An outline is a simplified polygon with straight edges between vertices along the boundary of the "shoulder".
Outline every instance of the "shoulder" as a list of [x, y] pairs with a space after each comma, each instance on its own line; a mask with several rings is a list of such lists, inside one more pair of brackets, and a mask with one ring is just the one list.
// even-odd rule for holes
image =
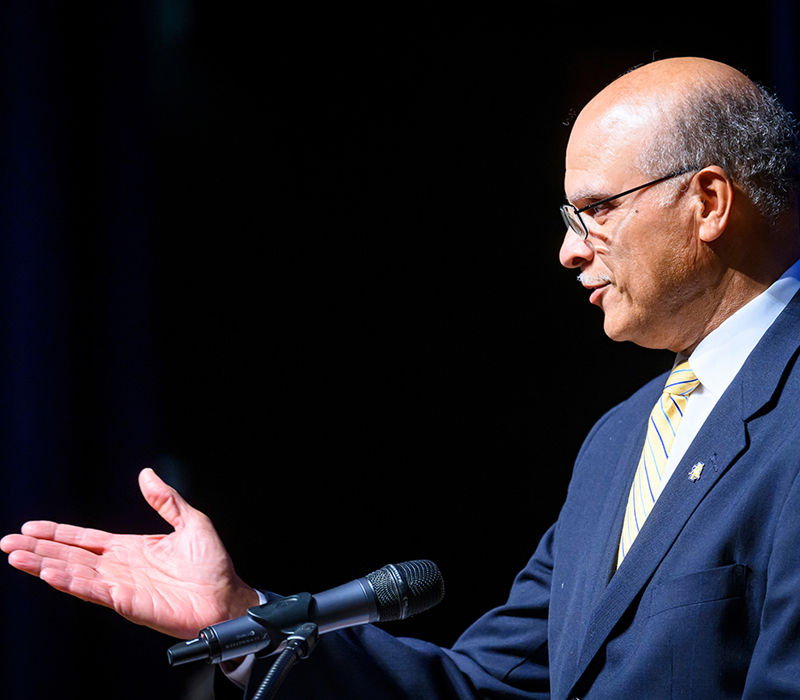
[[594, 425], [584, 441], [576, 461], [579, 463], [586, 453], [598, 448], [612, 448], [622, 440], [633, 430], [644, 425], [656, 401], [660, 395], [669, 373], [665, 372], [647, 383], [624, 401], [618, 404], [605, 413]]

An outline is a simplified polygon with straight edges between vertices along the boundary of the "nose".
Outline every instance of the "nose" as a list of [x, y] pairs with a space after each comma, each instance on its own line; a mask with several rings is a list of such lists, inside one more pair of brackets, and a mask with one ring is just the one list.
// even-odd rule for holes
[[577, 268], [589, 263], [593, 259], [595, 252], [591, 244], [588, 240], [584, 240], [570, 229], [568, 229], [560, 249], [559, 260], [564, 267], [571, 268]]

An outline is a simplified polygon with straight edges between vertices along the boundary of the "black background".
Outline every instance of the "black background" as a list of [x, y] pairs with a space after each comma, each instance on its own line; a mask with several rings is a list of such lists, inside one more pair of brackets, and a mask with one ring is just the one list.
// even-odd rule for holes
[[[448, 645], [481, 613], [504, 600], [512, 580], [558, 512], [580, 442], [602, 413], [672, 363], [669, 355], [606, 340], [600, 314], [556, 258], [564, 230], [558, 214], [569, 120], [591, 96], [628, 68], [663, 56], [700, 55], [731, 63], [774, 90], [794, 109], [796, 22], [790, 2], [767, 2], [747, 15], [645, 13], [626, 3], [605, 9], [541, 2], [534, 13], [456, 15], [444, 9], [414, 16], [390, 10], [321, 14], [194, 0], [69, 5], [15, 0], [2, 10], [2, 288], [3, 532], [16, 531], [26, 519], [46, 518], [121, 532], [168, 532], [137, 492], [136, 473], [149, 464], [213, 519], [246, 581], [280, 592], [321, 591], [392, 562], [429, 557], [443, 570], [448, 595], [440, 607], [391, 630]], [[203, 697], [186, 689], [201, 668], [168, 668], [164, 651], [173, 641], [2, 567], [3, 697]]]

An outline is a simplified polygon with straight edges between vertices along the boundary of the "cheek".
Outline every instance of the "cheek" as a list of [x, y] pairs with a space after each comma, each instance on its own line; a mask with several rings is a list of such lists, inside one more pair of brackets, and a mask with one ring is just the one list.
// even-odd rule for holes
[[640, 234], [629, 246], [621, 246], [612, 264], [616, 265], [618, 272], [620, 293], [630, 296], [633, 302], [652, 303], [657, 302], [669, 307], [673, 300], [678, 301], [682, 296], [695, 268], [695, 253], [692, 249], [685, 230], [665, 226], [645, 225], [650, 222], [641, 221], [644, 225], [638, 229]]

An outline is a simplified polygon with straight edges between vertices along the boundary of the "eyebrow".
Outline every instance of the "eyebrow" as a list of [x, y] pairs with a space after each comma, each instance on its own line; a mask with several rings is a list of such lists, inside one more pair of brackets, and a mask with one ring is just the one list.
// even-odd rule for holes
[[600, 201], [608, 197], [613, 196], [613, 193], [609, 192], [598, 191], [597, 189], [585, 188], [575, 192], [571, 198], [565, 194], [566, 201], [571, 203], [576, 202], [593, 202]]

